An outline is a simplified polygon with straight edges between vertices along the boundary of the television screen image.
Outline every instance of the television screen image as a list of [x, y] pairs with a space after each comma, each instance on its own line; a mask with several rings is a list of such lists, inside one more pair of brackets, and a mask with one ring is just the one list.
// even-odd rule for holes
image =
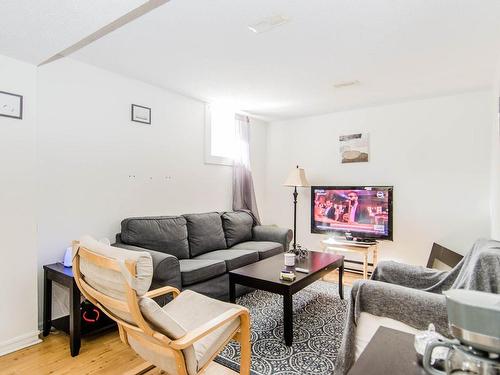
[[393, 188], [389, 186], [340, 187], [322, 186], [312, 186], [311, 191], [311, 233], [326, 233], [331, 232], [343, 235], [350, 232], [353, 237], [372, 239], [383, 239], [392, 240], [392, 196]]

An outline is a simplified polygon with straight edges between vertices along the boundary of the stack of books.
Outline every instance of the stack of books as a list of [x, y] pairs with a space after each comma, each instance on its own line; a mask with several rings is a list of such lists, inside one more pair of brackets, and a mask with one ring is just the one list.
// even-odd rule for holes
[[295, 273], [292, 270], [285, 268], [281, 270], [280, 275], [280, 279], [286, 281], [294, 281], [296, 277]]

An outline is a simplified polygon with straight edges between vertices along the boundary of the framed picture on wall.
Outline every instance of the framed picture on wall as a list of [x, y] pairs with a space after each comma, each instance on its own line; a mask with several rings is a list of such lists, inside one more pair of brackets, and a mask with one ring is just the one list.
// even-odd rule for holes
[[7, 92], [0, 91], [0, 116], [18, 119], [22, 119], [23, 111], [23, 96]]
[[131, 119], [132, 121], [141, 123], [146, 124], [151, 124], [151, 108], [146, 107], [140, 105], [132, 104], [131, 109]]
[[350, 163], [369, 162], [369, 140], [368, 133], [357, 133], [355, 134], [341, 135], [339, 138], [339, 151], [340, 155], [341, 163]]

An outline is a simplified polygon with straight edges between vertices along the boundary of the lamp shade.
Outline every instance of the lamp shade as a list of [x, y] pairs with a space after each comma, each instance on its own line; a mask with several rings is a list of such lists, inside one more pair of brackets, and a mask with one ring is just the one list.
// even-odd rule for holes
[[298, 166], [292, 170], [289, 174], [285, 182], [284, 183], [285, 186], [298, 187], [309, 187], [310, 185], [306, 177], [304, 169]]

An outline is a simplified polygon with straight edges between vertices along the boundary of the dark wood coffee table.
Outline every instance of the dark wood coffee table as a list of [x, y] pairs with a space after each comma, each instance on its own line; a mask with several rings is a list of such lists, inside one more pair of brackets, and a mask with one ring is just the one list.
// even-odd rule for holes
[[239, 284], [258, 289], [282, 295], [283, 296], [284, 324], [284, 330], [285, 342], [287, 346], [291, 346], [293, 341], [293, 301], [292, 296], [310, 284], [336, 269], [339, 269], [339, 295], [343, 300], [343, 288], [342, 281], [344, 266], [344, 257], [340, 255], [336, 255], [322, 252], [310, 251], [307, 258], [296, 261], [296, 267], [304, 268], [309, 270], [309, 274], [295, 272], [296, 278], [293, 282], [280, 280], [280, 272], [284, 266], [284, 254], [280, 254], [234, 270], [229, 272], [230, 290], [230, 302], [235, 303], [235, 284]]

